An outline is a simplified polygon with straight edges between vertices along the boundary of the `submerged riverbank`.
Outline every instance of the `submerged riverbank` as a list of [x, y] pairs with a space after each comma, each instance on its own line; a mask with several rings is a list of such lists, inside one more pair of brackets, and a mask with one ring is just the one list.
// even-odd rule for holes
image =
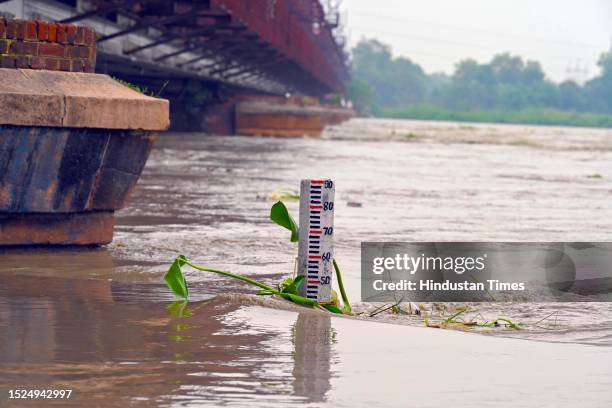
[[[223, 402], [237, 406], [284, 406], [296, 402], [311, 406], [425, 406], [488, 406], [503, 400], [510, 406], [608, 406], [612, 400], [612, 311], [609, 304], [470, 304], [470, 317], [494, 318], [500, 314], [527, 325], [556, 312], [559, 329], [486, 330], [492, 336], [517, 336], [520, 340], [425, 328], [422, 316], [381, 313], [365, 321], [294, 309], [277, 309], [270, 299], [256, 303], [251, 296], [219, 295], [251, 292], [250, 288], [209, 274], [187, 271], [192, 302], [184, 309], [168, 308], [174, 298], [160, 280], [171, 262], [180, 252], [200, 264], [251, 276], [271, 284], [292, 272], [295, 250], [283, 231], [269, 221], [270, 194], [280, 187], [297, 189], [300, 178], [327, 177], [336, 180], [336, 256], [341, 264], [348, 293], [358, 312], [368, 313], [375, 305], [359, 304], [360, 241], [610, 241], [612, 228], [612, 135], [609, 130], [479, 125], [408, 121], [358, 119], [328, 130], [323, 139], [280, 139], [172, 134], [160, 137], [127, 208], [119, 212], [114, 243], [101, 249], [8, 251], [0, 252], [0, 388], [43, 385], [75, 388], [74, 407], [88, 402], [114, 406], [215, 406]], [[452, 304], [425, 308], [434, 323], [464, 305]], [[293, 213], [297, 213], [297, 203], [287, 203]]]

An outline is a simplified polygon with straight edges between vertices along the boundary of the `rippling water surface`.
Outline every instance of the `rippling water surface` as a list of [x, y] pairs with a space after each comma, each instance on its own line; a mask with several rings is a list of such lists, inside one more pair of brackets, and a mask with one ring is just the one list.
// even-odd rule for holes
[[[181, 252], [201, 264], [254, 276], [271, 284], [292, 271], [295, 246], [289, 243], [287, 233], [269, 222], [270, 193], [280, 187], [297, 188], [301, 178], [326, 177], [336, 179], [336, 256], [343, 267], [349, 295], [358, 300], [360, 241], [479, 241], [610, 241], [612, 228], [612, 132], [608, 130], [369, 120], [358, 119], [328, 130], [323, 139], [279, 139], [172, 134], [161, 136], [127, 208], [119, 212], [114, 242], [106, 248], [81, 250], [13, 250], [0, 252], [0, 388], [74, 388], [75, 398], [61, 404], [119, 406], [286, 406], [292, 402], [314, 406], [387, 406], [492, 405], [502, 399], [510, 406], [609, 406], [612, 401], [612, 308], [609, 303], [473, 305], [474, 311], [491, 318], [502, 313], [528, 325], [554, 312], [557, 323], [554, 330], [531, 327], [519, 332], [500, 329], [484, 335], [423, 328], [423, 320], [414, 316], [377, 315], [376, 322], [325, 316], [246, 296], [216, 294], [251, 292], [250, 288], [196, 271], [188, 273], [193, 299], [181, 316], [167, 310], [172, 298], [159, 282], [170, 261]], [[432, 304], [431, 315], [448, 313]], [[2, 393], [0, 403], [10, 403]]]

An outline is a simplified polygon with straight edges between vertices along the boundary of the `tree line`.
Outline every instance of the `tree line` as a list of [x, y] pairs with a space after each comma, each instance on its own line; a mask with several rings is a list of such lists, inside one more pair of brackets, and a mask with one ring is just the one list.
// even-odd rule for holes
[[465, 59], [456, 64], [453, 74], [427, 74], [419, 65], [404, 57], [394, 57], [390, 47], [374, 39], [361, 40], [352, 50], [352, 81], [350, 87], [350, 95], [356, 109], [361, 115], [370, 115], [414, 118], [537, 123], [579, 125], [612, 126], [612, 49], [602, 54], [598, 63], [601, 72], [598, 76], [582, 84], [569, 80], [557, 84], [546, 78], [540, 63], [505, 53], [495, 55], [489, 63], [480, 63], [472, 59]]

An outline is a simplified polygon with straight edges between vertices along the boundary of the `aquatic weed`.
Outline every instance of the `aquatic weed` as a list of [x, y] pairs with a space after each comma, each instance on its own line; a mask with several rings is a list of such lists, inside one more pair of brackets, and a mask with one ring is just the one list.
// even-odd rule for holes
[[272, 200], [279, 201], [299, 201], [300, 196], [296, 191], [290, 188], [286, 187], [280, 187], [276, 189], [271, 193], [267, 196]]
[[[252, 278], [230, 272], [200, 266], [192, 262], [183, 255], [178, 255], [163, 278], [166, 284], [177, 296], [187, 300], [189, 296], [189, 289], [182, 268], [186, 265], [199, 271], [213, 273], [248, 283], [259, 288], [258, 296], [274, 295], [303, 306], [314, 308], [322, 308], [336, 314], [351, 314], [352, 310], [343, 283], [340, 269], [335, 259], [332, 260], [343, 303], [340, 308], [337, 293], [332, 291], [332, 304], [321, 304], [314, 300], [299, 295], [298, 290], [304, 280], [304, 276], [289, 277], [275, 287], [269, 286]], [[270, 219], [277, 224], [291, 231], [290, 242], [298, 242], [298, 226], [282, 201], [278, 201], [272, 207], [270, 213]]]
[[[438, 323], [430, 323], [428, 318], [424, 320], [426, 326], [428, 327], [443, 328], [455, 326], [456, 327], [469, 327], [473, 326], [482, 327], [500, 327], [502, 324], [513, 329], [517, 330], [521, 329], [520, 324], [514, 322], [508, 318], [504, 317], [498, 317], [489, 321], [479, 322], [473, 319], [468, 321], [464, 320], [462, 316], [468, 311], [467, 307], [458, 310], [447, 318]], [[482, 316], [479, 314], [475, 317]]]

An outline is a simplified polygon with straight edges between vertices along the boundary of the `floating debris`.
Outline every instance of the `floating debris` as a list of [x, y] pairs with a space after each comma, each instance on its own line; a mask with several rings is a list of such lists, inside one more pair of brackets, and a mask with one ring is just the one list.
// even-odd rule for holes
[[269, 194], [268, 198], [273, 201], [299, 201], [299, 193], [295, 190], [290, 188], [284, 187], [279, 187]]

